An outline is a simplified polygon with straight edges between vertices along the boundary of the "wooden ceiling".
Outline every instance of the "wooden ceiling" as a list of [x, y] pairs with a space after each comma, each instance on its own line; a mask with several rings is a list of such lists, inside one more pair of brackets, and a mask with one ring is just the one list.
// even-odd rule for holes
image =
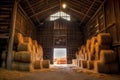
[[[99, 7], [103, 4], [104, 0], [21, 0], [20, 3], [20, 4], [24, 10], [36, 26], [39, 26], [41, 23], [42, 22], [46, 20], [46, 18], [47, 18], [52, 14], [58, 11], [60, 11], [60, 9], [65, 12], [71, 15], [71, 17], [75, 19], [80, 22], [80, 25], [87, 23], [90, 19], [95, 13]], [[61, 7], [62, 3], [66, 3], [67, 4], [67, 8], [66, 9], [62, 9]]]

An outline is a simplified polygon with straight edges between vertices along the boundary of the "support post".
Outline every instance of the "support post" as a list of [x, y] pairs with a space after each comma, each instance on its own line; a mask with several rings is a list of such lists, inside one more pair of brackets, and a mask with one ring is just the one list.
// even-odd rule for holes
[[17, 1], [15, 0], [12, 13], [11, 26], [10, 24], [11, 29], [10, 30], [10, 34], [9, 41], [8, 50], [7, 63], [7, 69], [9, 69], [10, 71], [12, 62], [11, 58], [11, 54], [13, 50], [14, 37], [15, 33], [15, 25], [17, 12]]

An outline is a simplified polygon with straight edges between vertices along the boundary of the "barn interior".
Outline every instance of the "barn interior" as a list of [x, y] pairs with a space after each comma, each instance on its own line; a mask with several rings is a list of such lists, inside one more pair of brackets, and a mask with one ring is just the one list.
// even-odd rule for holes
[[[119, 74], [120, 70], [120, 35], [119, 37], [120, 31], [120, 0], [0, 0], [0, 58], [0, 80], [28, 80], [28, 75], [30, 80], [45, 80], [49, 79], [56, 80], [101, 80], [120, 80]], [[16, 77], [16, 75], [20, 75], [20, 77]]]

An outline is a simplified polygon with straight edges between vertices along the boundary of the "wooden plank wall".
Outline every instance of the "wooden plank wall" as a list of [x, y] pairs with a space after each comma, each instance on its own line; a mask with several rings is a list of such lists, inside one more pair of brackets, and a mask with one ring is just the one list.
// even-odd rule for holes
[[[44, 59], [50, 59], [52, 64], [53, 60], [53, 48], [67, 48], [67, 63], [71, 63], [73, 61], [71, 60], [75, 58], [75, 54], [78, 48], [83, 42], [83, 36], [81, 32], [80, 28], [77, 23], [78, 22], [69, 21], [71, 22], [64, 20], [58, 20], [54, 22], [48, 21], [45, 22], [44, 25], [40, 26], [40, 27], [37, 32], [37, 35], [39, 43], [43, 46], [44, 54]], [[56, 43], [60, 40], [58, 39], [62, 39], [60, 41], [60, 43]]]
[[16, 27], [16, 30], [15, 28], [16, 33], [20, 32], [21, 33], [25, 36], [29, 36], [33, 38], [31, 39], [36, 39], [36, 28], [32, 22], [30, 20], [26, 14], [22, 9], [20, 6], [21, 5], [19, 5], [17, 13]]
[[103, 7], [100, 8], [98, 12], [92, 19], [93, 20], [91, 20], [86, 24], [86, 28], [87, 32], [85, 35], [86, 35], [86, 39], [91, 38], [91, 37], [96, 35], [101, 32], [107, 32], [111, 34], [113, 41], [112, 46], [116, 53], [117, 53], [118, 57], [119, 60], [118, 60], [120, 64], [120, 35], [119, 37], [120, 33], [120, 1], [118, 0], [106, 0], [106, 1], [103, 6]]

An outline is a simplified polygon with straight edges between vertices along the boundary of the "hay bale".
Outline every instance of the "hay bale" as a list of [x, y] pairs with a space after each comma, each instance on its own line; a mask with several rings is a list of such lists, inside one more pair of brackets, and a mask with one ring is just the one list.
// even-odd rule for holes
[[2, 64], [2, 68], [6, 68], [6, 61], [3, 61]]
[[88, 53], [88, 60], [90, 61], [95, 60], [95, 55], [90, 53]]
[[88, 53], [85, 53], [85, 60], [88, 60]]
[[34, 62], [32, 60], [32, 53], [27, 51], [19, 51], [21, 52], [16, 52], [14, 58], [15, 61], [23, 62], [28, 63]]
[[32, 51], [33, 53], [37, 53], [36, 50], [36, 49], [35, 45], [30, 46], [32, 47]]
[[17, 33], [14, 38], [14, 43], [16, 44], [25, 42], [24, 41], [24, 39], [22, 38], [24, 38], [22, 34], [21, 33]]
[[81, 60], [78, 60], [78, 65], [79, 63], [78, 67], [81, 67]]
[[19, 70], [19, 66], [18, 62], [12, 62], [12, 64], [11, 69], [14, 70]]
[[102, 45], [107, 44], [111, 44], [112, 40], [110, 34], [108, 33], [99, 33], [97, 36], [97, 40], [99, 44], [104, 44]]
[[35, 45], [35, 47], [39, 47], [38, 46], [37, 40], [33, 40], [33, 45]]
[[24, 37], [24, 43], [27, 43], [31, 45], [33, 44], [32, 38], [30, 37]]
[[34, 62], [34, 69], [42, 69], [42, 61], [38, 60]]
[[42, 63], [43, 68], [50, 68], [50, 60], [43, 60]]
[[114, 51], [112, 50], [101, 50], [100, 55], [100, 61], [107, 64], [108, 63], [114, 63], [116, 59], [116, 55]]
[[20, 51], [28, 51], [32, 52], [32, 46], [30, 44], [26, 43], [19, 43], [18, 46], [17, 50]]
[[108, 64], [105, 64], [100, 61], [95, 61], [94, 66], [94, 68], [95, 72], [102, 73], [109, 73], [110, 71]]
[[90, 52], [91, 42], [91, 40], [89, 38], [86, 43], [86, 49], [87, 53]]
[[87, 68], [90, 69], [94, 69], [94, 61], [87, 61]]
[[[2, 60], [7, 60], [8, 52], [7, 50], [6, 50], [2, 52]], [[12, 62], [14, 59], [14, 57], [15, 51], [12, 51], [11, 56]]]
[[110, 48], [110, 46], [108, 45], [102, 45], [98, 43], [96, 43], [95, 46], [95, 58], [96, 60], [100, 60], [100, 51], [103, 50], [109, 50]]
[[72, 63], [75, 67], [76, 65], [76, 59], [72, 59]]
[[34, 69], [33, 64], [29, 63], [18, 63], [19, 67], [19, 71], [27, 71], [32, 72]]
[[85, 60], [81, 60], [81, 67], [83, 68], [87, 68], [87, 61]]
[[90, 52], [90, 53], [95, 55], [95, 45], [97, 41], [97, 38], [96, 37], [92, 37], [91, 41]]
[[111, 63], [113, 64], [109, 64], [110, 72], [111, 73], [119, 73], [119, 67], [118, 63]]

